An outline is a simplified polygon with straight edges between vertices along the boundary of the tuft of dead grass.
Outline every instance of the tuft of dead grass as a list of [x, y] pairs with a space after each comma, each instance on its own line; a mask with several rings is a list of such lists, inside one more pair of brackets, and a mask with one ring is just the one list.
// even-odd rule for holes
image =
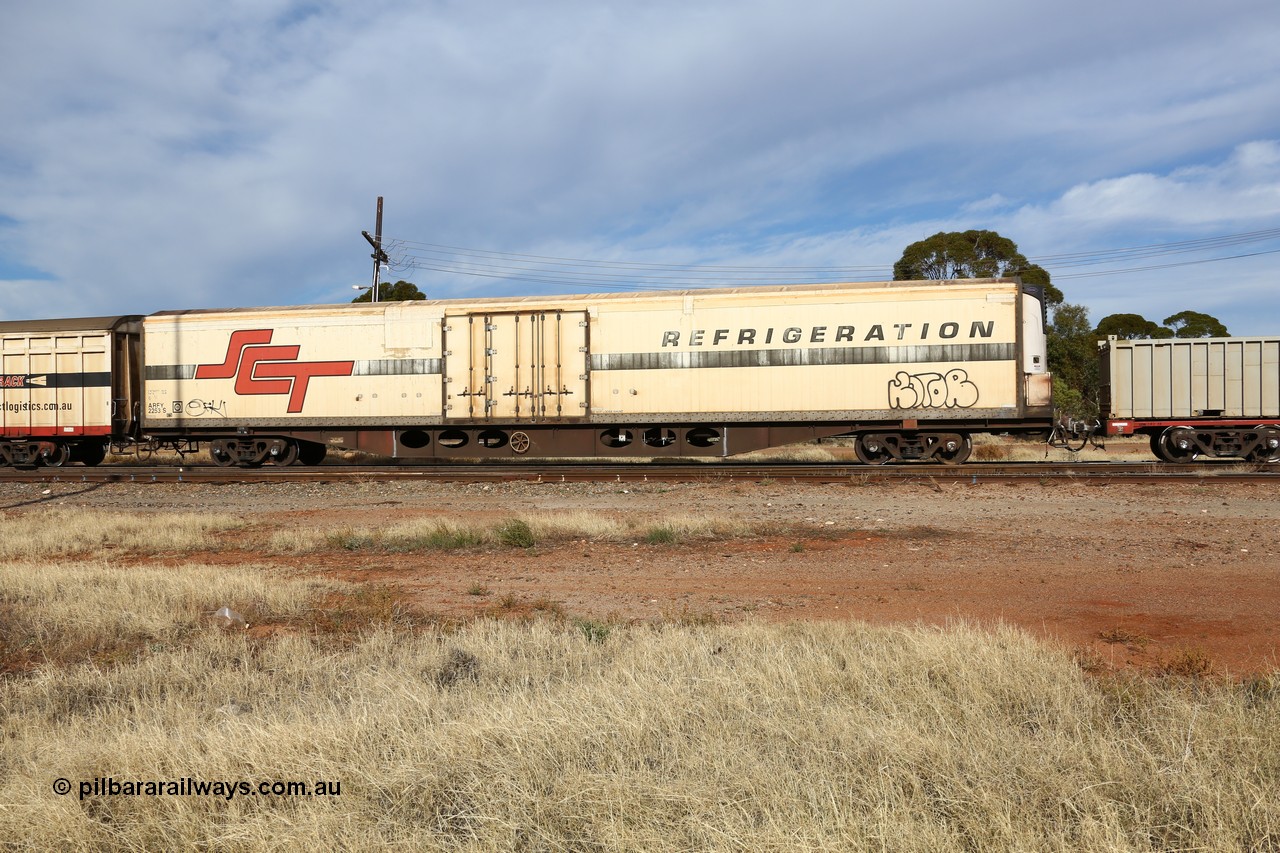
[[1214, 674], [1215, 666], [1211, 656], [1203, 650], [1198, 648], [1183, 648], [1176, 651], [1161, 662], [1158, 671], [1167, 676], [1190, 679], [1201, 679]]
[[985, 462], [1006, 461], [1012, 456], [1012, 449], [1002, 444], [988, 443], [979, 443], [975, 441], [971, 457], [973, 461]]
[[1098, 632], [1098, 638], [1109, 644], [1122, 644], [1137, 649], [1143, 649], [1151, 642], [1151, 638], [1144, 634], [1119, 627]]
[[125, 513], [76, 508], [56, 509], [0, 516], [0, 560], [27, 560], [86, 553], [104, 548], [141, 553], [152, 553], [217, 549], [217, 533], [240, 528], [244, 523], [238, 519], [214, 514], [184, 513]]

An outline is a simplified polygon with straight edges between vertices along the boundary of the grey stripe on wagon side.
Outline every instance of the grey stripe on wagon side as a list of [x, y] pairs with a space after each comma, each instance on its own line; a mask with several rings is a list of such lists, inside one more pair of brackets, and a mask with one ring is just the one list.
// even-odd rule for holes
[[876, 364], [904, 364], [945, 362], [954, 363], [1016, 360], [1018, 351], [1017, 343], [991, 343], [852, 347], [797, 348], [757, 350], [591, 354], [591, 370], [693, 369], [712, 368]]
[[[435, 358], [425, 359], [395, 359], [361, 360], [355, 361], [352, 374], [357, 376], [398, 375], [433, 375], [442, 373], [441, 359]], [[197, 365], [147, 365], [145, 378], [149, 381], [180, 380], [194, 380]]]

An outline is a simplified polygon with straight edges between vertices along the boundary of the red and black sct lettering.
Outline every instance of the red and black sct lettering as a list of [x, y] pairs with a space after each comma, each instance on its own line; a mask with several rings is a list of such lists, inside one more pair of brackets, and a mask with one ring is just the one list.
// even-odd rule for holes
[[296, 360], [301, 348], [297, 345], [270, 345], [274, 329], [237, 330], [231, 334], [225, 358], [221, 364], [204, 364], [196, 366], [195, 379], [235, 379], [233, 389], [237, 395], [288, 395], [287, 413], [302, 412], [310, 379], [323, 376], [351, 376], [355, 361], [325, 361], [301, 362]]

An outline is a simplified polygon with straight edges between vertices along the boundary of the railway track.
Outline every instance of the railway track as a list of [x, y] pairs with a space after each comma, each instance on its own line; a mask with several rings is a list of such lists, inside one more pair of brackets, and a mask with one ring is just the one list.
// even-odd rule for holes
[[502, 482], [564, 483], [573, 482], [758, 482], [766, 480], [824, 483], [849, 482], [991, 483], [996, 482], [1086, 482], [1095, 484], [1188, 481], [1280, 483], [1280, 465], [1259, 465], [1227, 461], [1190, 464], [1091, 462], [1063, 463], [972, 463], [955, 466], [914, 464], [873, 466], [837, 463], [654, 462], [633, 464], [532, 464], [366, 465], [344, 464], [243, 469], [200, 465], [66, 467], [60, 468], [0, 469], [0, 482], [156, 483], [333, 482], [347, 480], [406, 480], [489, 483]]

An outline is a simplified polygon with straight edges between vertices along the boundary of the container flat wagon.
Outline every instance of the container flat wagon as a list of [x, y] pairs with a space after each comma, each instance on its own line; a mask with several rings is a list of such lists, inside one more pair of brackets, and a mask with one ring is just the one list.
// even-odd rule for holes
[[1167, 462], [1186, 462], [1205, 457], [1240, 457], [1257, 463], [1280, 460], [1280, 338], [1272, 337], [1127, 340], [1110, 339], [1100, 343], [1101, 405], [1107, 435], [1148, 435], [1154, 455]]
[[0, 322], [0, 465], [61, 465], [73, 460], [92, 465], [102, 461], [110, 444], [136, 434], [142, 381], [138, 372], [141, 317], [135, 316], [60, 320]]
[[857, 456], [868, 463], [915, 458], [957, 463], [969, 456], [971, 432], [1048, 432], [1052, 416], [1040, 293], [1010, 278], [940, 282], [885, 282], [579, 296], [512, 298], [160, 313], [144, 318], [145, 386], [142, 433], [150, 439], [208, 442], [214, 462], [227, 466], [320, 461], [327, 448], [358, 449], [396, 457], [435, 458], [511, 457], [721, 456], [832, 435], [855, 434]]

